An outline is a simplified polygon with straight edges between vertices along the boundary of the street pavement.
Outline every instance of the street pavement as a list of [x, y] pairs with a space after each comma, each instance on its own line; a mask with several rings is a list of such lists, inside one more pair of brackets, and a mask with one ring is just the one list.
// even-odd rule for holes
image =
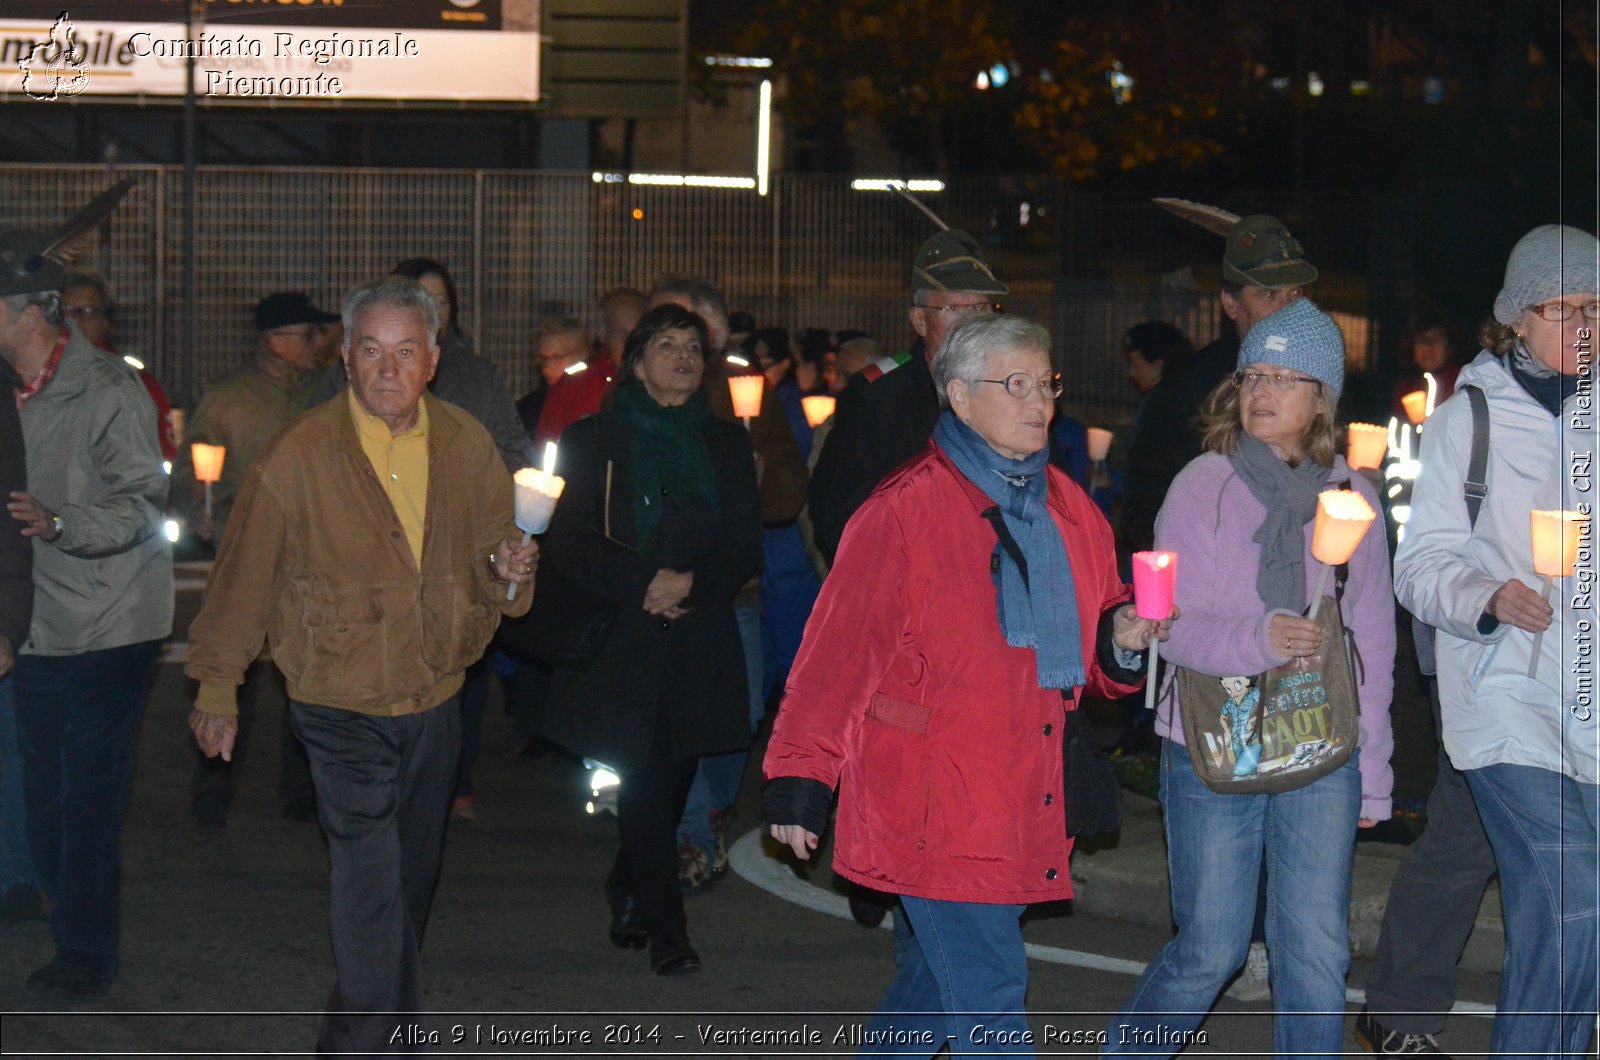
[[[477, 770], [478, 819], [452, 823], [424, 952], [430, 1018], [412, 1033], [434, 1052], [491, 1056], [588, 1054], [763, 1057], [846, 1055], [893, 974], [890, 933], [855, 925], [823, 855], [799, 871], [754, 833], [759, 802], [753, 767], [736, 815], [736, 869], [708, 893], [688, 898], [691, 936], [706, 961], [702, 974], [669, 980], [650, 975], [643, 952], [615, 950], [606, 939], [607, 911], [600, 884], [615, 852], [614, 818], [585, 814], [586, 773], [568, 760], [518, 758], [516, 734], [495, 693], [487, 713]], [[317, 825], [281, 819], [276, 794], [278, 717], [264, 712], [230, 821], [223, 832], [198, 832], [186, 811], [194, 753], [185, 721], [192, 693], [175, 662], [161, 665], [147, 705], [126, 835], [122, 971], [109, 997], [69, 1011], [48, 1011], [20, 983], [52, 955], [47, 927], [35, 922], [0, 931], [0, 1047], [6, 1055], [304, 1055], [313, 1048], [320, 1011], [334, 977], [327, 935], [326, 858]], [[1164, 865], [1154, 804], [1134, 798], [1117, 844], [1073, 858], [1081, 900], [1034, 908], [1024, 923], [1031, 954], [1029, 1002], [1038, 1055], [1094, 1055], [1094, 1038], [1133, 987], [1133, 975], [1167, 941]], [[1270, 1003], [1245, 1004], [1224, 996], [1189, 1055], [1271, 1055]], [[1451, 1019], [1441, 1044], [1459, 1056], [1487, 1050], [1489, 1019], [1459, 1014]], [[1492, 1004], [1498, 975], [1467, 969], [1459, 986], [1462, 1000]], [[1392, 849], [1361, 856], [1377, 865], [1367, 891], [1380, 894], [1397, 853]], [[190, 570], [177, 629], [186, 629], [199, 574]], [[1368, 965], [1358, 958], [1351, 976], [1353, 1014]]]

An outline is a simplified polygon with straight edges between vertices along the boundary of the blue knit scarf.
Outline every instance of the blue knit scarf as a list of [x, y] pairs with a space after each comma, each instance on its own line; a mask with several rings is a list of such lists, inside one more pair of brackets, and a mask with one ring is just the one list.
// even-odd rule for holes
[[935, 441], [964, 475], [1000, 508], [1006, 526], [1018, 543], [1028, 567], [1029, 581], [1025, 587], [1020, 570], [996, 543], [1000, 559], [997, 583], [997, 613], [1002, 633], [1010, 646], [1034, 648], [1039, 688], [1069, 689], [1084, 684], [1086, 678], [1074, 580], [1065, 543], [1048, 509], [1046, 499], [1047, 449], [1017, 461], [1001, 456], [978, 434], [948, 410], [942, 412], [934, 433]]

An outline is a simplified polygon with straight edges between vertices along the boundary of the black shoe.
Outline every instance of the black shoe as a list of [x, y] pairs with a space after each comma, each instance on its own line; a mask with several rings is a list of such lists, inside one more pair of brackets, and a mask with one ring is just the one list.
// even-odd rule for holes
[[1364, 1050], [1382, 1056], [1394, 1056], [1423, 1054], [1444, 1056], [1433, 1036], [1426, 1034], [1410, 1034], [1388, 1029], [1371, 1016], [1365, 1007], [1357, 1017], [1354, 1026], [1354, 1037]]
[[650, 949], [650, 966], [655, 974], [666, 977], [690, 974], [701, 971], [703, 966], [700, 957], [684, 937], [663, 941], [652, 941]]
[[204, 795], [196, 798], [191, 807], [191, 815], [197, 828], [210, 831], [224, 829], [227, 822], [228, 805], [217, 795]]
[[44, 921], [48, 919], [42, 895], [36, 888], [28, 884], [18, 884], [5, 892], [0, 899], [0, 926], [11, 926], [31, 921]]
[[83, 1001], [104, 997], [109, 991], [113, 980], [98, 975], [82, 967], [57, 962], [53, 962], [32, 973], [26, 981], [26, 989], [33, 994], [68, 1001]]
[[649, 940], [648, 931], [637, 906], [637, 901], [630, 896], [623, 899], [619, 905], [614, 905], [612, 918], [609, 930], [609, 937], [614, 946], [625, 949], [643, 949]]
[[860, 925], [867, 928], [876, 928], [881, 925], [888, 912], [888, 898], [881, 893], [853, 884], [848, 898], [849, 908], [853, 918]]
[[641, 949], [649, 942], [647, 929], [635, 897], [624, 888], [614, 872], [608, 875], [604, 883], [604, 889], [612, 915], [609, 931], [610, 941], [619, 948], [630, 949]]
[[29, 993], [40, 995], [51, 993], [54, 989], [57, 981], [64, 968], [60, 965], [53, 962], [36, 970], [27, 978], [25, 986]]

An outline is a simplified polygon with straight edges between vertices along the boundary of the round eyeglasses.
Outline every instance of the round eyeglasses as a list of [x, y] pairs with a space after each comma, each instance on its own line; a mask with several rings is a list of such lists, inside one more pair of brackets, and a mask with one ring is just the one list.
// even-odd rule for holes
[[1061, 373], [1054, 373], [1037, 379], [1025, 372], [1013, 372], [1003, 379], [979, 379], [974, 381], [980, 383], [990, 383], [1003, 386], [1009, 395], [1019, 400], [1023, 400], [1031, 396], [1036, 387], [1052, 400], [1060, 397], [1064, 389]]
[[1590, 300], [1578, 306], [1562, 301], [1556, 301], [1528, 307], [1531, 311], [1550, 322], [1565, 322], [1580, 312], [1585, 319], [1592, 321], [1600, 319], [1600, 301]]
[[1251, 370], [1237, 370], [1229, 377], [1233, 386], [1242, 390], [1250, 389], [1263, 380], [1267, 381], [1272, 389], [1280, 392], [1292, 390], [1297, 383], [1318, 384], [1320, 380], [1290, 373], [1266, 372]]

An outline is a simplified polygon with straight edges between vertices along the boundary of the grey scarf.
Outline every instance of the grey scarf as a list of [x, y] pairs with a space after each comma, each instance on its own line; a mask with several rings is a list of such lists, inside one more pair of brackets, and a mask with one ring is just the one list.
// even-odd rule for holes
[[1292, 468], [1264, 443], [1247, 434], [1242, 434], [1236, 451], [1230, 458], [1233, 468], [1267, 512], [1264, 521], [1252, 539], [1261, 547], [1256, 589], [1261, 600], [1268, 608], [1303, 612], [1306, 606], [1304, 526], [1315, 518], [1318, 496], [1332, 469], [1321, 465], [1308, 457]]
[[1519, 339], [1513, 349], [1510, 358], [1515, 367], [1528, 376], [1535, 379], [1548, 378], [1557, 375], [1556, 370], [1548, 367], [1534, 357], [1523, 341]]

